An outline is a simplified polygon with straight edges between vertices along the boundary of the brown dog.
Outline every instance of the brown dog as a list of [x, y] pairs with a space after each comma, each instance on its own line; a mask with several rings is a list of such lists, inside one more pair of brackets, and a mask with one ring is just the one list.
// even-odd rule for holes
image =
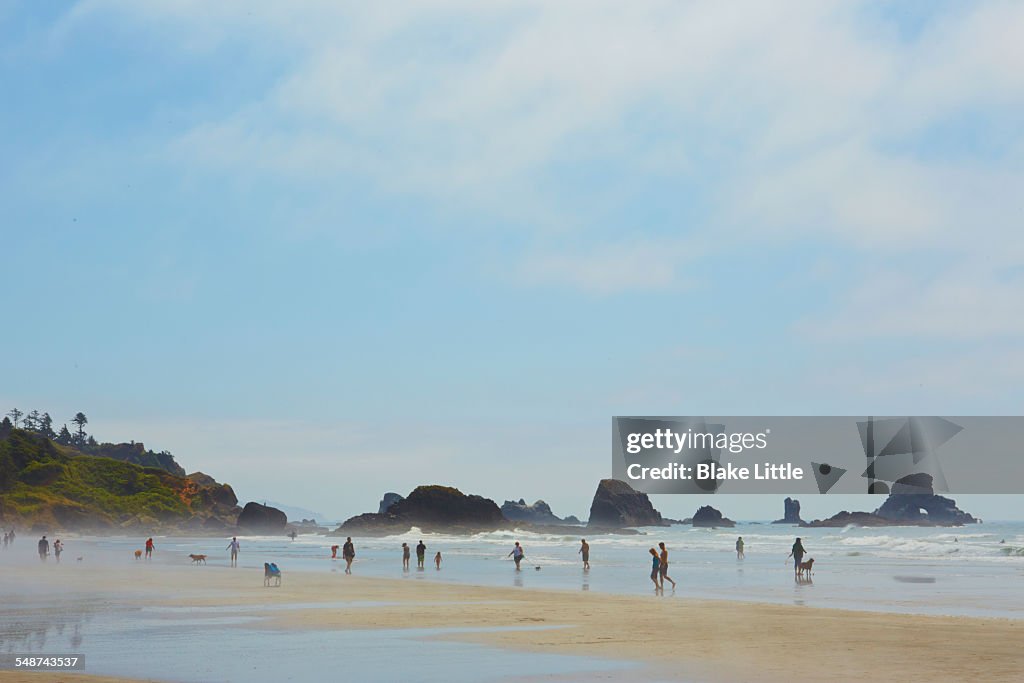
[[142, 550], [137, 550], [135, 551], [134, 552], [134, 556], [136, 560], [140, 560], [142, 556]]
[[198, 563], [206, 564], [207, 555], [203, 554], [190, 554], [189, 556], [191, 559], [193, 564], [200, 564]]
[[809, 560], [799, 563], [798, 570], [798, 576], [805, 575], [809, 576], [812, 570], [814, 559], [812, 558], [807, 559]]

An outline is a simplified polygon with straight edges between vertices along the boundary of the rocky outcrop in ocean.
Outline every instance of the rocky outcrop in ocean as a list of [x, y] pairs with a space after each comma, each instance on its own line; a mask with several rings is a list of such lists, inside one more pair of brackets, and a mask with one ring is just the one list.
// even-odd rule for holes
[[800, 504], [798, 500], [787, 497], [784, 501], [784, 517], [771, 523], [775, 524], [790, 524], [799, 525], [804, 523], [800, 516]]
[[735, 527], [735, 522], [723, 516], [723, 514], [712, 506], [702, 506], [696, 511], [691, 520], [691, 524], [695, 527]]
[[385, 514], [392, 505], [400, 501], [404, 500], [404, 497], [397, 493], [391, 492], [386, 492], [379, 504], [378, 514]]
[[239, 529], [251, 532], [271, 534], [272, 533], [283, 533], [287, 523], [287, 518], [284, 512], [276, 508], [253, 502], [249, 502], [245, 505], [236, 522]]
[[500, 509], [505, 518], [511, 521], [518, 521], [536, 524], [548, 524], [579, 523], [578, 520], [571, 522], [567, 519], [563, 519], [554, 515], [549, 505], [544, 500], [539, 500], [532, 504], [528, 504], [521, 498], [518, 502], [505, 500]]
[[839, 527], [851, 524], [862, 526], [959, 526], [976, 523], [980, 521], [968, 513], [959, 509], [954, 500], [933, 493], [931, 476], [926, 474], [914, 474], [899, 480], [893, 484], [892, 491], [882, 505], [872, 513], [864, 512], [841, 512], [825, 520], [816, 520], [806, 525], [813, 527]]
[[628, 483], [613, 479], [602, 479], [599, 484], [592, 502], [588, 524], [589, 528], [616, 528], [646, 526], [666, 526], [660, 513], [654, 508], [647, 495], [633, 489]]
[[432, 485], [418, 487], [405, 498], [390, 505], [385, 513], [367, 513], [350, 518], [344, 522], [332, 533], [336, 535], [386, 535], [406, 532], [414, 526], [426, 531], [444, 532], [477, 531], [507, 528], [509, 524], [494, 501], [477, 495], [468, 495], [452, 487]]

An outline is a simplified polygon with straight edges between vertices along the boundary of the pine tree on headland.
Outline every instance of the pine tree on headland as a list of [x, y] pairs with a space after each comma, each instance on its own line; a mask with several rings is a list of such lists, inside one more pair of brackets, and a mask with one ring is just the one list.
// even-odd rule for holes
[[71, 445], [73, 438], [66, 424], [64, 424], [59, 432], [56, 437], [55, 441], [60, 444], [66, 446]]
[[84, 444], [85, 438], [84, 425], [88, 423], [88, 420], [84, 413], [78, 412], [71, 421], [77, 425], [77, 432], [75, 436], [75, 443], [79, 445]]
[[16, 408], [13, 408], [8, 414], [12, 420], [14, 428], [18, 428], [18, 423], [20, 419], [24, 414], [24, 413]]
[[25, 416], [23, 421], [24, 429], [39, 433], [41, 415], [38, 410], [33, 410]]
[[44, 412], [40, 418], [39, 429], [40, 434], [49, 439], [53, 439], [57, 436], [53, 429], [53, 421], [48, 412]]

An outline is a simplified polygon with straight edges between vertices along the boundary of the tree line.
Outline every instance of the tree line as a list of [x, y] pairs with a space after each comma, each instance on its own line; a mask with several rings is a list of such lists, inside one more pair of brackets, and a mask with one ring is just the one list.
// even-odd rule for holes
[[70, 431], [66, 422], [58, 431], [54, 431], [54, 421], [48, 412], [40, 413], [37, 409], [26, 413], [15, 407], [6, 414], [2, 422], [3, 426], [23, 429], [38, 434], [63, 445], [81, 449], [98, 447], [97, 442], [92, 436], [86, 433], [84, 427], [89, 422], [84, 412], [77, 412], [70, 421], [75, 427], [75, 431]]

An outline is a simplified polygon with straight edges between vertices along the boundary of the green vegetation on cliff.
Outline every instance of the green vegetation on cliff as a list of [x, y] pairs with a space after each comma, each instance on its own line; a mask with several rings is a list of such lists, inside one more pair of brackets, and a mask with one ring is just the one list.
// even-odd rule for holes
[[167, 451], [156, 452], [135, 441], [128, 443], [101, 443], [85, 431], [85, 425], [90, 422], [84, 413], [79, 412], [69, 420], [76, 427], [72, 432], [65, 423], [59, 430], [54, 431], [54, 422], [49, 413], [34, 410], [27, 413], [16, 408], [9, 411], [0, 422], [0, 429], [9, 430], [13, 428], [44, 437], [58, 445], [73, 448], [81, 454], [110, 458], [142, 466], [159, 468], [183, 478], [186, 472], [174, 459], [173, 455]]
[[233, 523], [237, 513], [237, 501], [230, 486], [193, 480], [158, 467], [144, 467], [124, 460], [86, 454], [35, 433], [0, 423], [0, 525], [7, 527], [24, 527], [109, 530], [120, 528], [189, 528], [195, 530], [222, 528]]

